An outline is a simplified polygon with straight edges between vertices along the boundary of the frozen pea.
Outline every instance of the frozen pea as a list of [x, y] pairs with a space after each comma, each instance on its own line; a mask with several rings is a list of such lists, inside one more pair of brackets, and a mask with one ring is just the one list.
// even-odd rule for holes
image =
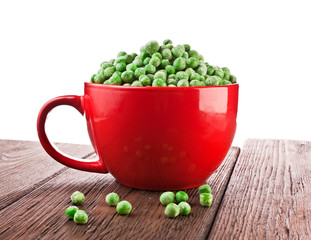
[[200, 75], [198, 73], [194, 73], [190, 76], [190, 80], [200, 80]]
[[83, 203], [85, 199], [85, 198], [84, 194], [78, 191], [74, 192], [71, 196], [71, 200], [73, 203], [78, 205]]
[[186, 59], [181, 57], [179, 57], [174, 60], [173, 65], [175, 68], [175, 69], [181, 71], [179, 70], [183, 70], [185, 69], [187, 64], [186, 63]]
[[187, 59], [187, 66], [191, 68], [195, 68], [198, 67], [199, 63], [199, 60], [193, 57], [191, 57]]
[[175, 47], [180, 48], [184, 53], [185, 49], [184, 45], [180, 45], [180, 44]]
[[75, 214], [74, 213], [74, 217], [73, 219], [75, 223], [80, 224], [86, 224], [88, 220], [88, 217], [85, 211], [81, 210], [77, 210]]
[[184, 44], [184, 48], [186, 52], [189, 52], [191, 49], [190, 45], [188, 44]]
[[111, 193], [110, 193], [107, 195], [106, 195], [105, 199], [106, 203], [110, 206], [115, 206], [119, 203], [120, 199], [118, 195], [119, 194], [117, 194], [113, 192]]
[[173, 45], [171, 44], [167, 44], [166, 47], [171, 50], [173, 49]]
[[223, 79], [219, 82], [219, 85], [227, 85], [231, 84], [231, 82], [227, 80]]
[[185, 79], [181, 79], [183, 80], [179, 80], [177, 84], [177, 87], [189, 87], [189, 81]]
[[158, 57], [161, 61], [162, 59], [162, 55], [158, 52], [154, 53], [153, 53], [151, 58], [156, 57]]
[[170, 218], [174, 218], [178, 216], [180, 212], [180, 208], [174, 203], [170, 203], [166, 206], [165, 211], [165, 215]]
[[137, 67], [135, 64], [131, 63], [126, 66], [126, 70], [129, 71], [136, 72], [134, 71], [138, 68]]
[[125, 56], [122, 56], [120, 57], [115, 60], [115, 64], [120, 63], [125, 63], [126, 65], [126, 60]]
[[110, 80], [108, 80], [110, 79], [106, 80], [102, 83], [108, 85], [110, 84]]
[[230, 74], [230, 72], [229, 68], [225, 67], [224, 67], [222, 68], [221, 68], [224, 72]]
[[151, 82], [154, 80], [154, 75], [152, 74], [147, 74], [148, 78], [152, 81]]
[[127, 55], [125, 56], [126, 60], [126, 63], [129, 64], [133, 62], [134, 58], [133, 59], [132, 55]]
[[224, 73], [222, 69], [216, 69], [214, 73], [214, 75], [220, 77], [222, 80], [224, 76]]
[[120, 76], [118, 75], [112, 75], [114, 76], [110, 77], [109, 82], [110, 80], [110, 84], [115, 85], [121, 85], [122, 84], [122, 80]]
[[115, 67], [117, 71], [121, 71], [122, 72], [126, 70], [126, 63], [122, 62], [118, 63], [116, 63]]
[[117, 212], [122, 215], [127, 215], [131, 212], [132, 208], [132, 206], [129, 202], [124, 200], [124, 201], [119, 202], [116, 207]]
[[184, 71], [180, 71], [176, 73], [176, 80], [179, 80], [183, 79], [188, 80], [189, 79], [189, 75]]
[[133, 60], [135, 61], [131, 62], [137, 66], [137, 68], [144, 66], [143, 65], [143, 61], [139, 58], [137, 58]]
[[188, 68], [184, 71], [190, 76], [196, 72], [191, 68]]
[[140, 49], [140, 53], [145, 52], [145, 46], [141, 46]]
[[157, 41], [149, 41], [145, 46], [145, 50], [147, 53], [151, 55], [159, 50], [159, 45]]
[[213, 197], [211, 193], [204, 193], [200, 194], [200, 204], [203, 206], [211, 206], [213, 199]]
[[177, 84], [177, 80], [173, 79], [168, 79], [167, 82], [168, 85], [172, 85], [172, 84], [176, 86]]
[[215, 68], [213, 66], [209, 65], [207, 68], [207, 74], [209, 75], [213, 75], [215, 71]]
[[226, 72], [224, 72], [224, 77], [223, 78], [224, 80], [228, 80], [229, 82], [230, 78], [230, 73]]
[[221, 79], [217, 76], [210, 76], [206, 78], [204, 82], [206, 86], [215, 86], [219, 85], [219, 83]]
[[79, 208], [76, 206], [71, 206], [69, 207], [65, 210], [65, 212], [66, 216], [70, 219], [73, 219], [75, 214]]
[[191, 211], [191, 206], [186, 202], [180, 202], [178, 205], [178, 206], [180, 210], [180, 214], [185, 216], [189, 214]]
[[117, 75], [118, 76], [122, 77], [121, 76], [122, 72], [120, 71], [115, 71], [112, 76], [112, 77]]
[[131, 71], [125, 71], [121, 74], [121, 78], [124, 83], [132, 83], [134, 80], [134, 73]]
[[175, 72], [175, 67], [171, 66], [173, 65], [169, 65], [165, 67], [165, 69], [169, 75], [172, 74], [176, 73]]
[[188, 59], [189, 57], [188, 53], [187, 52], [183, 52], [183, 53], [182, 57]]
[[110, 63], [105, 63], [100, 66], [102, 67], [100, 68], [105, 69], [109, 67], [113, 67], [114, 66]]
[[132, 86], [143, 86], [143, 84], [139, 81], [138, 80], [134, 81], [131, 85]]
[[202, 86], [202, 85], [201, 81], [197, 80], [191, 80], [190, 82], [190, 86], [193, 87], [195, 87]]
[[140, 57], [140, 58], [143, 62], [147, 57], [150, 57], [150, 55], [145, 51], [143, 52], [141, 52]]
[[168, 79], [176, 79], [176, 74], [170, 74], [168, 77]]
[[203, 76], [206, 75], [207, 71], [207, 68], [205, 64], [201, 64], [196, 68], [196, 72]]
[[115, 61], [115, 59], [111, 59], [108, 61], [107, 62], [113, 65]]
[[158, 79], [154, 79], [152, 83], [152, 86], [155, 87], [166, 87], [167, 85], [165, 81], [166, 80], [164, 80], [160, 78], [156, 78]]
[[151, 59], [152, 58], [148, 57], [143, 61], [143, 65], [145, 65], [149, 64], [149, 63]]
[[159, 71], [154, 74], [154, 78], [157, 79], [159, 78], [164, 80], [165, 82], [167, 77], [167, 76], [165, 72], [161, 71]]
[[137, 68], [134, 73], [134, 74], [138, 79], [141, 75], [145, 75], [145, 69], [143, 68]]
[[183, 202], [187, 202], [189, 198], [189, 197], [187, 193], [183, 191], [178, 191], [176, 194], [175, 198], [176, 198], [177, 203]]
[[117, 56], [118, 57], [124, 56], [128, 54], [124, 51], [122, 51], [118, 53]]
[[202, 62], [204, 62], [204, 58], [203, 55], [199, 54], [199, 60]]
[[131, 53], [133, 54], [129, 54], [131, 55], [134, 60], [138, 55], [137, 53]]
[[153, 65], [153, 66], [157, 67], [161, 64], [161, 60], [157, 57], [152, 57], [149, 62], [149, 64]]
[[94, 78], [94, 82], [97, 83], [103, 83], [104, 82], [106, 78], [105, 78], [104, 74], [96, 74], [96, 76]]
[[199, 79], [200, 81], [204, 81], [205, 80], [205, 76], [199, 75]]
[[165, 206], [169, 204], [169, 203], [173, 203], [175, 199], [175, 195], [174, 193], [170, 191], [165, 191], [167, 192], [164, 192], [160, 195], [160, 199], [159, 199], [161, 203]]
[[156, 71], [156, 67], [155, 66], [151, 64], [147, 64], [145, 67], [145, 72], [148, 74], [154, 74]]
[[174, 57], [178, 58], [182, 56], [183, 54], [183, 50], [179, 47], [175, 46], [177, 47], [173, 47], [171, 51]]
[[115, 71], [116, 70], [115, 67], [109, 67], [104, 70], [104, 74], [105, 78], [108, 78], [112, 76], [112, 75]]
[[161, 45], [159, 50], [162, 54], [162, 52], [164, 49], [168, 49], [169, 48], [165, 45]]
[[234, 75], [230, 75], [230, 79], [229, 79], [231, 83], [236, 83], [237, 81], [236, 77]]
[[130, 83], [127, 83], [123, 84], [123, 86], [131, 86], [131, 84]]
[[145, 75], [141, 75], [139, 78], [139, 80], [142, 84], [144, 86], [150, 86], [151, 85], [151, 81], [149, 77]]
[[195, 50], [190, 50], [189, 53], [189, 57], [192, 57], [198, 59], [196, 60], [200, 60], [200, 58], [199, 53]]
[[163, 59], [161, 62], [160, 66], [162, 66], [160, 67], [165, 69], [167, 65], [168, 66], [170, 63], [168, 59]]
[[169, 39], [165, 39], [163, 42], [164, 45], [171, 44], [172, 44], [172, 41]]
[[172, 58], [172, 54], [171, 50], [167, 48], [168, 49], [163, 49], [161, 53], [162, 53], [163, 58], [166, 59], [171, 60]]
[[175, 87], [177, 86], [173, 84], [169, 84], [168, 87]]
[[91, 82], [94, 83], [95, 83], [95, 78], [96, 74], [93, 74], [91, 77]]

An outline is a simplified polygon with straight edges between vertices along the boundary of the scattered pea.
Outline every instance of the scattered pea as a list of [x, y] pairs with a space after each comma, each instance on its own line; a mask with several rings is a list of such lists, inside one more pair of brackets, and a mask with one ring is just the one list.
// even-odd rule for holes
[[178, 205], [178, 206], [180, 210], [180, 214], [183, 215], [188, 215], [191, 211], [191, 206], [186, 202], [180, 202]]
[[76, 206], [71, 206], [67, 208], [65, 212], [65, 213], [69, 219], [73, 219], [75, 214], [79, 208]]
[[124, 201], [119, 202], [116, 207], [117, 212], [122, 215], [127, 215], [131, 212], [132, 208], [132, 206], [129, 202], [124, 200]]
[[211, 206], [213, 199], [213, 197], [211, 193], [204, 193], [200, 194], [200, 204], [203, 206]]
[[205, 184], [201, 185], [198, 189], [198, 192], [201, 193], [211, 193], [212, 191], [211, 187], [207, 184]]
[[116, 206], [119, 202], [120, 200], [118, 194], [114, 193], [110, 193], [107, 195], [106, 196], [105, 200], [108, 205], [111, 206]]
[[169, 204], [169, 203], [173, 203], [175, 198], [175, 194], [173, 192], [169, 191], [165, 192], [163, 192], [160, 197], [160, 202], [165, 206]]
[[83, 203], [85, 199], [85, 198], [84, 194], [78, 191], [74, 192], [71, 196], [71, 199], [73, 203], [78, 205]]
[[187, 193], [183, 191], [178, 191], [176, 194], [175, 198], [176, 198], [177, 203], [183, 202], [187, 202], [189, 198], [189, 197]]
[[170, 218], [174, 218], [178, 216], [180, 212], [180, 208], [174, 203], [170, 203], [166, 206], [165, 211], [165, 215]]
[[86, 224], [88, 220], [88, 216], [85, 211], [81, 210], [77, 210], [75, 214], [74, 213], [74, 217], [73, 219], [75, 223], [80, 224]]

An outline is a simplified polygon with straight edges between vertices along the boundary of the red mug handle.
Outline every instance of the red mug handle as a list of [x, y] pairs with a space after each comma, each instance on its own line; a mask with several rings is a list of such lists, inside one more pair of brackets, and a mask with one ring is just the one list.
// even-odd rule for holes
[[43, 105], [39, 113], [37, 121], [37, 126], [38, 136], [41, 143], [46, 152], [53, 158], [59, 162], [69, 167], [81, 170], [93, 172], [106, 173], [108, 172], [107, 168], [104, 165], [102, 160], [100, 159], [93, 161], [89, 161], [82, 159], [75, 158], [67, 155], [58, 150], [53, 143], [50, 142], [46, 134], [45, 128], [45, 124], [48, 113], [54, 108], [60, 105], [68, 105], [76, 108], [83, 116], [84, 112], [84, 105], [83, 96], [71, 95], [65, 95], [67, 96], [62, 96], [52, 99]]

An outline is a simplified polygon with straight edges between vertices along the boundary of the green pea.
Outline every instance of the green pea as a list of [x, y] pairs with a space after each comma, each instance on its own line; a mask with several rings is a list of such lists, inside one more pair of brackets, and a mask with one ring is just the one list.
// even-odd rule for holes
[[122, 215], [127, 215], [131, 212], [132, 208], [132, 206], [129, 202], [124, 200], [124, 201], [119, 202], [116, 207], [117, 212]]
[[75, 223], [80, 224], [86, 224], [88, 220], [88, 216], [85, 211], [81, 210], [77, 210], [75, 214], [74, 213], [74, 217], [73, 219]]
[[195, 69], [194, 71], [192, 68], [188, 68], [184, 71], [190, 76], [195, 73]]
[[122, 56], [120, 57], [115, 60], [115, 64], [120, 63], [125, 63], [126, 65], [126, 57], [124, 56]]
[[133, 53], [129, 55], [133, 56], [131, 57], [134, 59], [139, 55], [135, 53]]
[[148, 57], [143, 61], [143, 65], [145, 65], [149, 64], [149, 63], [151, 59], [152, 58]]
[[187, 202], [189, 198], [189, 197], [187, 193], [183, 191], [178, 191], [176, 194], [175, 198], [176, 198], [177, 203], [183, 202]]
[[93, 83], [95, 83], [95, 78], [96, 74], [94, 74], [91, 76], [91, 80], [89, 80]]
[[165, 215], [170, 218], [174, 218], [178, 216], [180, 212], [180, 208], [174, 203], [170, 203], [166, 206], [165, 211]]
[[201, 64], [196, 68], [196, 72], [203, 76], [206, 75], [207, 71], [207, 68], [205, 64]]
[[167, 44], [166, 47], [171, 50], [173, 49], [173, 45], [171, 44]]
[[157, 57], [152, 57], [149, 62], [149, 64], [153, 65], [153, 66], [157, 67], [161, 64], [161, 60]]
[[106, 80], [102, 83], [105, 84], [109, 85], [110, 84], [110, 80], [108, 80], [110, 79]]
[[172, 53], [170, 49], [163, 49], [161, 53], [162, 53], [163, 58], [166, 59], [171, 60], [172, 58]]
[[198, 61], [200, 59], [199, 54], [196, 50], [190, 50], [189, 53], [189, 57], [192, 57], [197, 59]]
[[169, 204], [169, 203], [173, 203], [175, 198], [175, 194], [173, 192], [169, 191], [165, 192], [163, 192], [160, 197], [160, 202], [165, 206]]
[[78, 191], [74, 192], [71, 196], [71, 199], [73, 203], [78, 205], [83, 203], [85, 199], [85, 198], [84, 194]]
[[230, 75], [230, 79], [228, 79], [232, 82], [230, 83], [236, 83], [237, 81], [236, 77], [234, 75]]
[[183, 52], [183, 53], [182, 57], [188, 59], [189, 58], [189, 54], [187, 52]]
[[182, 56], [183, 54], [183, 50], [179, 47], [175, 46], [177, 47], [173, 47], [171, 51], [174, 57], [178, 58]]
[[140, 49], [140, 53], [145, 52], [145, 46], [141, 46]]
[[176, 68], [174, 69], [181, 71], [179, 70], [183, 70], [185, 69], [187, 64], [186, 63], [186, 59], [184, 58], [179, 57], [175, 59], [173, 63], [173, 66]]
[[175, 72], [175, 67], [171, 66], [173, 65], [169, 65], [165, 67], [165, 71], [166, 70], [168, 74], [174, 74]]
[[143, 86], [143, 84], [139, 81], [138, 80], [134, 81], [131, 85], [132, 86]]
[[145, 50], [147, 53], [151, 55], [159, 50], [159, 45], [157, 41], [149, 41], [145, 46]]
[[211, 206], [213, 199], [213, 197], [211, 193], [204, 193], [200, 194], [200, 204], [203, 206]]
[[65, 213], [69, 219], [73, 219], [75, 214], [79, 208], [76, 206], [71, 206], [67, 208], [65, 212]]
[[122, 62], [120, 63], [116, 63], [115, 68], [117, 71], [121, 71], [122, 72], [126, 70], [126, 63]]
[[207, 74], [209, 75], [213, 75], [215, 71], [215, 68], [214, 67], [210, 65], [210, 66], [207, 67]]
[[182, 215], [186, 215], [184, 216], [188, 215], [191, 211], [191, 206], [186, 202], [181, 202], [178, 204], [179, 210], [180, 208], [180, 214]]
[[224, 72], [224, 78], [222, 79], [227, 80], [229, 81], [230, 79], [230, 73], [226, 72]]
[[126, 70], [129, 71], [136, 72], [134, 71], [138, 68], [137, 67], [136, 65], [131, 63], [132, 64], [128, 64], [126, 67]]
[[118, 75], [112, 75], [114, 76], [110, 77], [109, 82], [110, 80], [110, 84], [115, 85], [121, 85], [122, 84], [122, 80], [120, 76]]
[[189, 79], [189, 75], [184, 71], [180, 71], [176, 73], [176, 80], [179, 80], [183, 79], [188, 80]]
[[204, 58], [203, 55], [199, 55], [199, 60], [203, 62], [204, 62]]
[[108, 61], [106, 62], [109, 63], [113, 65], [115, 61], [115, 59], [111, 59]]
[[150, 57], [150, 55], [145, 51], [143, 52], [141, 52], [140, 57], [140, 58], [143, 62], [147, 57]]
[[185, 51], [188, 52], [192, 49], [191, 48], [189, 44], [184, 44]]
[[132, 83], [134, 80], [134, 73], [131, 71], [125, 71], [121, 74], [121, 78], [123, 82], [128, 83]]
[[116, 76], [116, 75], [121, 77], [122, 72], [120, 71], [115, 71], [112, 76], [112, 77]]
[[106, 78], [105, 78], [104, 74], [96, 74], [95, 79], [94, 77], [94, 82], [97, 83], [103, 83], [104, 82]]
[[168, 87], [177, 87], [177, 86], [173, 84], [169, 84]]
[[160, 67], [165, 69], [167, 65], [168, 66], [170, 63], [171, 62], [167, 59], [163, 59], [161, 62], [160, 66], [162, 66]]
[[231, 84], [231, 82], [227, 80], [223, 79], [221, 81], [220, 79], [219, 85], [227, 85]]
[[191, 57], [187, 59], [187, 66], [191, 68], [195, 68], [198, 67], [199, 63], [199, 60], [193, 57]]
[[145, 75], [141, 75], [139, 78], [139, 80], [142, 84], [144, 86], [150, 86], [151, 85], [151, 81], [149, 77]]
[[152, 81], [154, 80], [154, 75], [152, 74], [147, 74], [148, 78]]
[[207, 184], [205, 184], [201, 185], [198, 189], [198, 191], [201, 195], [201, 193], [211, 193], [212, 191], [211, 187]]
[[224, 76], [224, 73], [222, 69], [216, 69], [214, 73], [214, 75], [220, 77], [222, 80]]
[[156, 67], [155, 66], [151, 64], [147, 64], [145, 67], [145, 72], [148, 74], [154, 74], [156, 71]]
[[181, 79], [183, 80], [179, 80], [177, 84], [177, 87], [189, 87], [189, 81], [185, 79]]
[[106, 196], [105, 200], [108, 205], [111, 206], [116, 206], [119, 202], [120, 200], [118, 194], [114, 193], [110, 193], [107, 195]]
[[156, 78], [158, 79], [154, 79], [152, 83], [152, 86], [155, 87], [166, 87], [167, 85], [165, 81], [166, 80], [164, 80], [160, 78]]
[[171, 44], [172, 44], [172, 41], [169, 39], [165, 39], [163, 42], [164, 45]]
[[162, 60], [162, 56], [161, 53], [157, 52], [155, 53], [153, 53], [151, 58], [156, 57], [157, 57], [161, 60]]
[[142, 75], [145, 75], [145, 69], [143, 68], [138, 68], [134, 71], [136, 72], [134, 73], [137, 78], [138, 78]]
[[126, 63], [129, 64], [133, 62], [134, 58], [133, 59], [132, 55], [128, 55], [124, 56], [126, 57]]
[[200, 80], [200, 75], [198, 73], [194, 73], [190, 76], [190, 80]]
[[100, 68], [105, 69], [109, 67], [113, 67], [114, 66], [110, 63], [105, 63], [100, 66], [102, 67]]
[[161, 45], [159, 50], [162, 54], [162, 50], [167, 49], [169, 48], [165, 45]]
[[165, 72], [161, 71], [159, 71], [155, 73], [154, 77], [155, 79], [159, 78], [165, 81], [166, 81], [167, 76]]
[[131, 84], [130, 83], [127, 83], [123, 84], [123, 86], [131, 86]]
[[221, 68], [224, 72], [230, 74], [230, 72], [229, 68], [225, 67], [224, 67], [222, 68]]
[[122, 51], [118, 53], [117, 56], [117, 57], [126, 56], [128, 54], [124, 51]]
[[204, 82], [206, 86], [215, 86], [219, 85], [219, 83], [221, 79], [217, 76], [210, 76], [206, 78]]
[[177, 86], [177, 80], [173, 79], [168, 79], [167, 82], [168, 85], [173, 85]]
[[104, 74], [105, 78], [108, 78], [112, 76], [112, 75], [115, 71], [116, 70], [115, 67], [109, 67], [104, 70]]
[[168, 79], [176, 79], [176, 74], [170, 74], [168, 77]]
[[195, 87], [202, 86], [202, 82], [198, 80], [192, 80], [191, 82], [190, 80], [190, 85], [191, 87]]
[[143, 61], [139, 58], [137, 58], [133, 60], [135, 61], [131, 62], [135, 65], [136, 65], [137, 69], [138, 68], [143, 66]]

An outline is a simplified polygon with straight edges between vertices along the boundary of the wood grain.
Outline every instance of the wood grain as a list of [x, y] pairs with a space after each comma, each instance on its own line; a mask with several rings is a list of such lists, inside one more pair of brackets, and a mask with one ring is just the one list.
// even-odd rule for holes
[[[110, 174], [100, 174], [83, 172], [71, 169], [67, 169], [17, 201], [0, 211], [0, 239], [186, 239], [205, 239], [209, 231], [222, 198], [228, 181], [239, 152], [239, 148], [232, 147], [223, 163], [207, 182], [212, 186], [214, 194], [214, 202], [210, 208], [205, 208], [199, 205], [197, 189], [186, 190], [190, 197], [189, 201], [193, 209], [189, 216], [179, 216], [175, 219], [168, 219], [164, 214], [164, 208], [159, 202], [160, 192], [138, 190], [126, 187], [116, 182]], [[70, 196], [76, 189], [86, 194], [86, 201], [79, 207], [88, 213], [89, 221], [87, 225], [77, 225], [72, 221], [67, 219], [64, 212], [66, 208], [71, 205]], [[121, 216], [117, 214], [115, 208], [107, 206], [105, 202], [105, 196], [112, 191], [118, 193], [121, 199], [130, 201], [133, 206], [133, 212], [128, 216]]]
[[262, 140], [248, 139], [244, 145], [233, 172], [222, 202], [216, 217], [215, 222], [209, 235], [209, 239], [311, 239], [311, 155], [311, 142], [286, 140]]
[[[55, 176], [65, 169], [65, 166], [58, 163], [47, 154], [39, 143], [40, 142], [7, 140], [0, 140], [0, 209], [2, 209], [39, 186], [43, 184], [51, 178]], [[94, 152], [91, 146], [87, 145], [67, 144], [56, 144], [61, 150], [74, 156], [83, 158]]]

